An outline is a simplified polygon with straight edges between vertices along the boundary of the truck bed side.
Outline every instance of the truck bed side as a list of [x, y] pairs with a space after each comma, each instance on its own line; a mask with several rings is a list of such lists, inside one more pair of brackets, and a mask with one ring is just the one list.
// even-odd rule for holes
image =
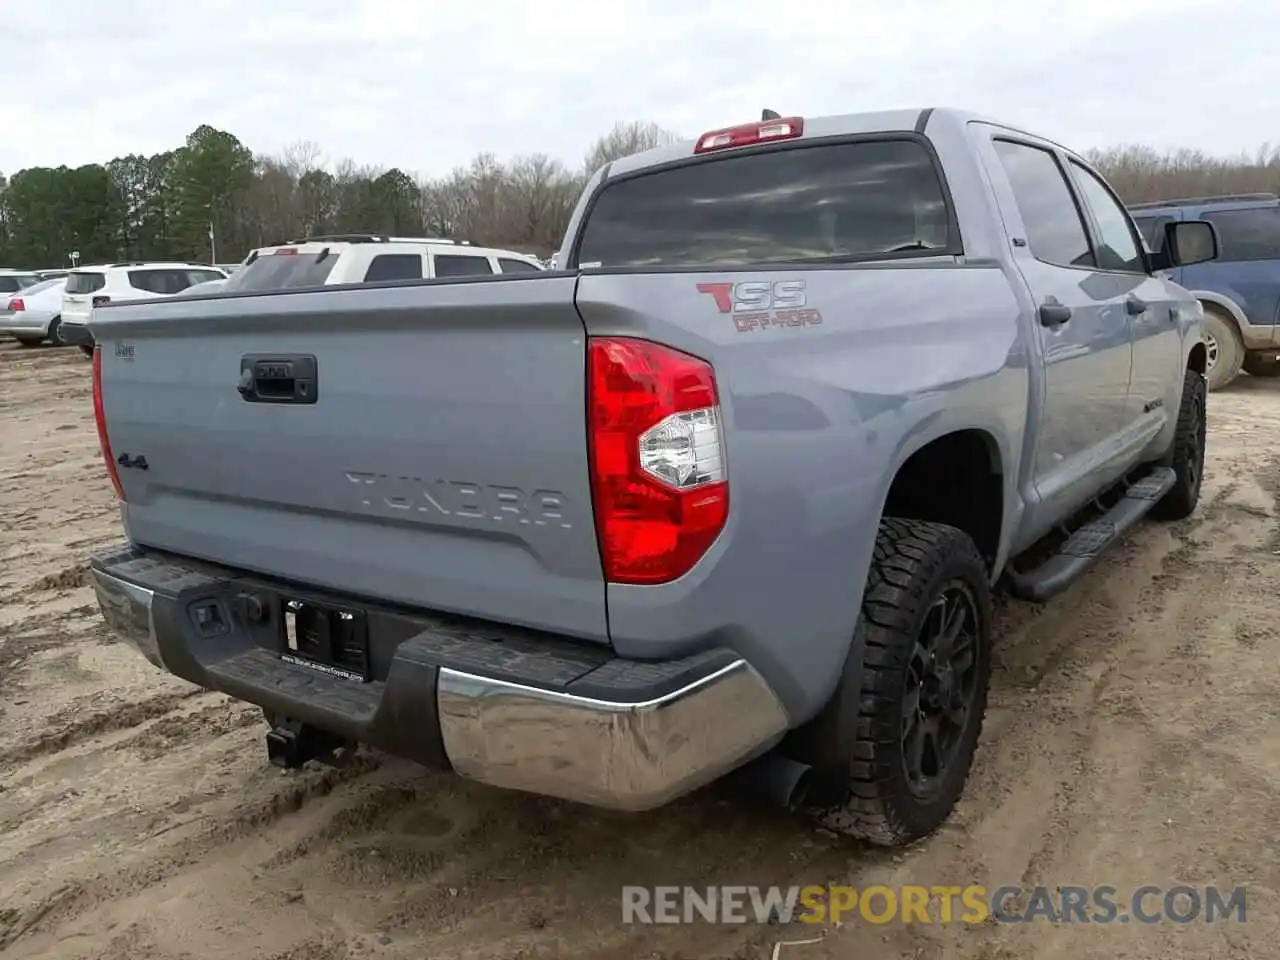
[[[994, 472], [1003, 461], [1005, 528], [1012, 528], [1020, 504], [1015, 487], [1030, 390], [1025, 329], [1010, 280], [1000, 266], [989, 262], [958, 266], [949, 260], [815, 269], [587, 273], [579, 283], [577, 303], [589, 335], [642, 336], [710, 360], [716, 370], [725, 425], [726, 459], [732, 503], [728, 525], [704, 562], [675, 583], [649, 587], [608, 585], [611, 642], [622, 657], [671, 656], [705, 643], [729, 646], [762, 669], [794, 716], [812, 714], [832, 692], [848, 651], [888, 485], [900, 465], [929, 441], [958, 429], [981, 429], [990, 440]], [[719, 311], [713, 297], [697, 288], [715, 283], [802, 284], [807, 308], [818, 313], [821, 323], [795, 326], [786, 309], [777, 325]]]

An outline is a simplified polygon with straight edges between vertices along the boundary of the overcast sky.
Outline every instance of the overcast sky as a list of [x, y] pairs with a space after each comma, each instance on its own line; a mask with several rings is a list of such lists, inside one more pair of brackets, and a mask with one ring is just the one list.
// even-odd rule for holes
[[758, 118], [761, 107], [807, 116], [903, 106], [956, 105], [1020, 124], [1078, 148], [1136, 141], [1230, 153], [1280, 141], [1280, 0], [660, 0], [463, 3], [456, 0], [46, 0], [5, 4], [4, 51], [0, 64], [0, 172], [36, 165], [76, 165], [172, 148], [201, 122], [231, 131], [255, 152], [276, 152], [300, 138], [315, 141], [327, 156], [439, 175], [486, 149], [502, 157], [544, 151], [577, 167], [592, 140], [618, 120], [652, 120], [691, 138], [710, 128]]

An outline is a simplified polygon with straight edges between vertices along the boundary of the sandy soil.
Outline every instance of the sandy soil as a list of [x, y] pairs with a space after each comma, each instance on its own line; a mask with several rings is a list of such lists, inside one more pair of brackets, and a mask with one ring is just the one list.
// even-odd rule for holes
[[991, 710], [975, 774], [954, 820], [937, 837], [897, 854], [866, 849], [775, 814], [744, 808], [714, 789], [654, 814], [624, 817], [484, 788], [380, 756], [363, 756], [350, 768], [285, 773], [267, 766], [258, 711], [162, 675], [106, 633], [85, 581], [85, 557], [118, 538], [118, 519], [95, 445], [88, 362], [75, 350], [23, 350], [6, 343], [0, 350], [0, 952], [15, 958], [563, 958], [770, 957], [777, 941], [815, 936], [813, 926], [623, 926], [619, 893], [622, 884], [1110, 884], [1124, 891], [1145, 883], [1248, 884], [1249, 923], [1206, 926], [872, 926], [857, 920], [829, 930], [821, 943], [785, 948], [784, 960], [808, 958], [1223, 957], [1280, 958], [1280, 665], [1275, 584], [1280, 578], [1280, 383], [1245, 378], [1210, 401], [1210, 469], [1198, 515], [1176, 526], [1143, 525], [1068, 594], [1042, 609], [1004, 602]]

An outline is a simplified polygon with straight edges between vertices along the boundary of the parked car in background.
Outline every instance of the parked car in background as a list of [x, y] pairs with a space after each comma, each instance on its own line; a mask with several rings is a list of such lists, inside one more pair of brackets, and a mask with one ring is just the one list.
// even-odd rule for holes
[[[440, 261], [483, 251], [431, 246], [436, 282], [286, 290], [189, 298], [95, 309], [94, 405], [102, 453], [130, 543], [91, 559], [91, 575], [106, 624], [163, 671], [265, 708], [268, 758], [290, 768], [358, 741], [493, 785], [630, 810], [654, 808], [751, 762], [750, 783], [785, 807], [803, 806], [828, 828], [884, 844], [904, 844], [937, 830], [962, 794], [983, 724], [993, 657], [995, 584], [1036, 602], [1060, 593], [1141, 518], [1186, 519], [1198, 505], [1205, 453], [1203, 307], [1163, 272], [1216, 256], [1216, 232], [1205, 222], [1168, 223], [1163, 252], [1150, 254], [1114, 191], [1084, 157], [1031, 132], [949, 109], [753, 121], [613, 161], [588, 179], [557, 256], [561, 270], [482, 279]], [[256, 258], [314, 285], [346, 251], [378, 257], [391, 247], [367, 241], [327, 255], [313, 247]]]
[[34, 271], [41, 281], [42, 280], [65, 278], [70, 271], [67, 269], [51, 269], [47, 270], [40, 270]]
[[195, 284], [182, 292], [182, 296], [190, 296], [214, 293], [220, 291], [228, 281], [224, 278], [215, 278]]
[[225, 272], [229, 276], [235, 273], [240, 267], [241, 263], [235, 263], [233, 264], [216, 264], [217, 267]]
[[46, 340], [59, 344], [58, 332], [66, 278], [56, 278], [42, 281], [27, 287], [14, 294], [0, 294], [0, 334], [12, 335], [23, 346], [36, 346]]
[[1162, 248], [1165, 224], [1188, 220], [1204, 220], [1213, 224], [1219, 234], [1220, 252], [1218, 259], [1169, 271], [1170, 278], [1192, 291], [1204, 306], [1209, 390], [1217, 389], [1231, 382], [1243, 370], [1255, 376], [1280, 376], [1280, 197], [1262, 193], [1177, 199], [1129, 205], [1129, 209], [1150, 248], [1157, 252]]
[[68, 274], [61, 314], [60, 338], [62, 342], [79, 346], [86, 355], [92, 356], [93, 339], [86, 325], [94, 307], [113, 302], [172, 296], [185, 291], [195, 284], [210, 280], [226, 280], [226, 273], [217, 268], [199, 264], [159, 262], [135, 262], [79, 267]]
[[34, 271], [25, 271], [0, 268], [0, 296], [14, 293], [40, 282], [41, 277]]
[[443, 239], [394, 237], [363, 235], [314, 236], [252, 251], [224, 288], [227, 293], [244, 290], [267, 290], [326, 285], [400, 280], [542, 272], [542, 266], [536, 258], [509, 250], [478, 247]]

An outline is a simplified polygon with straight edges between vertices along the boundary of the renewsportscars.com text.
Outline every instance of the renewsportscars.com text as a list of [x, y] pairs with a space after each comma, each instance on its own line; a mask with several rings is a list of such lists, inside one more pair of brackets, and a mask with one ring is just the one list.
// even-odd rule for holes
[[647, 924], [714, 923], [837, 923], [861, 921], [874, 924], [979, 924], [991, 921], [1012, 924], [1036, 923], [1127, 924], [1246, 922], [1246, 888], [1149, 884], [1123, 891], [1111, 886], [1000, 887], [939, 885], [890, 887], [814, 886], [624, 887], [622, 891], [623, 922]]

